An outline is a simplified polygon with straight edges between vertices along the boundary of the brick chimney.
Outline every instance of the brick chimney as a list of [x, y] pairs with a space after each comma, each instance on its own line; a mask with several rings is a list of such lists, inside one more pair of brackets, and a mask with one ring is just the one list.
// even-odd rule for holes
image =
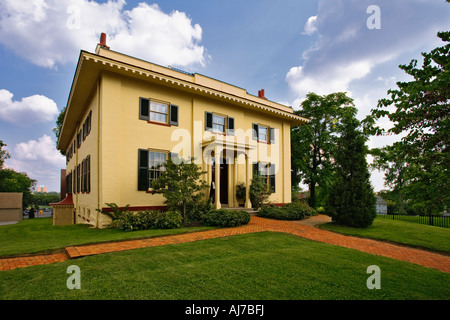
[[111, 48], [108, 45], [107, 47], [106, 40], [106, 35], [105, 33], [101, 33], [100, 40], [100, 41], [99, 45], [104, 48], [109, 49]]
[[265, 99], [267, 99], [265, 96], [265, 94], [264, 89], [262, 89], [258, 91], [258, 97]]

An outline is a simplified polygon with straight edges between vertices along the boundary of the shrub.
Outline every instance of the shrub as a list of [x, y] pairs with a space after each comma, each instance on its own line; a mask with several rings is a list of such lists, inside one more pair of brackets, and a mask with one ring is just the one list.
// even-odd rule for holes
[[202, 199], [202, 200], [194, 202], [194, 203], [188, 205], [186, 210], [187, 212], [187, 222], [201, 221], [203, 215], [213, 209], [213, 206], [211, 202], [211, 199]]
[[250, 215], [247, 211], [235, 210], [217, 209], [208, 212], [203, 215], [201, 220], [203, 225], [209, 226], [232, 227], [247, 224], [250, 222]]
[[304, 202], [293, 202], [282, 207], [278, 207], [271, 205], [262, 207], [257, 216], [268, 218], [280, 220], [299, 220], [305, 218], [306, 216], [310, 216], [317, 215], [317, 212]]
[[266, 218], [277, 219], [281, 219], [281, 216], [282, 218], [284, 214], [282, 209], [281, 207], [277, 207], [272, 205], [267, 205], [269, 206], [263, 206], [258, 213], [258, 216]]
[[177, 228], [181, 226], [182, 218], [180, 211], [170, 211], [164, 212], [156, 210], [147, 210], [135, 213], [128, 211], [123, 211], [117, 219], [113, 220], [110, 226], [112, 228], [116, 228], [125, 231], [132, 231], [154, 229], [168, 229]]
[[299, 202], [295, 202], [288, 204], [282, 208], [286, 208], [286, 207], [290, 210], [295, 210], [299, 212], [305, 216], [306, 217], [310, 216], [314, 216], [318, 214], [318, 212], [307, 204], [306, 202], [302, 201], [297, 201]]
[[250, 187], [250, 200], [254, 209], [258, 209], [262, 207], [264, 203], [267, 199], [269, 197], [270, 193], [267, 189], [267, 184], [266, 179], [259, 175], [255, 175], [253, 179], [252, 180]]

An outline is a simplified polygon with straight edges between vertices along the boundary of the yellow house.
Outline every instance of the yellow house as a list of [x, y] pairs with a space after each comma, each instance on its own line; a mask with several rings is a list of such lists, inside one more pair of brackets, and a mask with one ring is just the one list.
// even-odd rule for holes
[[[106, 203], [115, 203], [121, 207], [128, 204], [131, 211], [165, 208], [163, 195], [151, 193], [151, 182], [161, 174], [163, 164], [170, 156], [176, 161], [192, 158], [206, 173], [203, 178], [211, 187], [204, 196], [211, 197], [216, 208], [241, 206], [251, 208], [248, 185], [257, 171], [267, 179], [271, 203], [291, 203], [290, 131], [291, 125], [303, 124], [308, 120], [295, 115], [292, 108], [267, 100], [262, 89], [256, 97], [243, 89], [200, 74], [187, 73], [174, 68], [161, 66], [116, 52], [106, 46], [106, 37], [103, 33], [94, 53], [81, 51], [66, 108], [64, 121], [56, 148], [66, 153], [66, 186], [70, 199], [63, 202], [65, 209], [69, 202], [73, 203], [72, 216], [65, 220], [75, 223], [87, 223], [100, 228], [109, 225], [110, 219], [95, 209], [107, 209]], [[243, 183], [246, 187], [246, 197], [241, 201], [236, 198], [236, 186]], [[59, 204], [54, 204], [56, 216]]]

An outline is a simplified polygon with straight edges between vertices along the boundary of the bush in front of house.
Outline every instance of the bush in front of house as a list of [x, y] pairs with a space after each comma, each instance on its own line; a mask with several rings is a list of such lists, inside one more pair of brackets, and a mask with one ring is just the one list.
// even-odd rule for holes
[[250, 214], [245, 211], [238, 210], [216, 209], [203, 214], [201, 221], [203, 225], [208, 226], [231, 227], [247, 224], [250, 222]]
[[182, 218], [180, 211], [166, 211], [166, 212], [155, 210], [147, 210], [145, 211], [141, 211], [134, 213], [130, 211], [126, 211], [122, 212], [120, 216], [111, 223], [111, 227], [119, 229], [125, 231], [132, 231], [154, 229], [168, 229], [177, 228], [181, 226]]
[[300, 220], [308, 216], [312, 216], [317, 215], [316, 211], [304, 202], [294, 202], [289, 204], [288, 204], [281, 207], [270, 205], [262, 207], [258, 214], [258, 216], [266, 218], [281, 220]]

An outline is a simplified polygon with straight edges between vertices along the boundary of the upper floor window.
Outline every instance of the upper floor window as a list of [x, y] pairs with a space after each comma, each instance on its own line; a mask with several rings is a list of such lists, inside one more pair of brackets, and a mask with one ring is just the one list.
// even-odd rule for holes
[[150, 101], [150, 121], [162, 122], [163, 123], [168, 123], [168, 105], [166, 104]]
[[146, 120], [152, 122], [170, 125], [178, 126], [178, 106], [165, 102], [153, 100], [146, 98], [141, 97], [139, 107], [139, 119]]
[[275, 143], [275, 129], [265, 125], [257, 124], [253, 123], [253, 139], [258, 141], [270, 143]]
[[224, 115], [210, 112], [206, 112], [205, 115], [205, 130], [220, 133], [232, 135], [234, 135], [234, 118]]
[[225, 133], [226, 126], [225, 123], [225, 116], [222, 116], [213, 114], [213, 131], [223, 133]]

